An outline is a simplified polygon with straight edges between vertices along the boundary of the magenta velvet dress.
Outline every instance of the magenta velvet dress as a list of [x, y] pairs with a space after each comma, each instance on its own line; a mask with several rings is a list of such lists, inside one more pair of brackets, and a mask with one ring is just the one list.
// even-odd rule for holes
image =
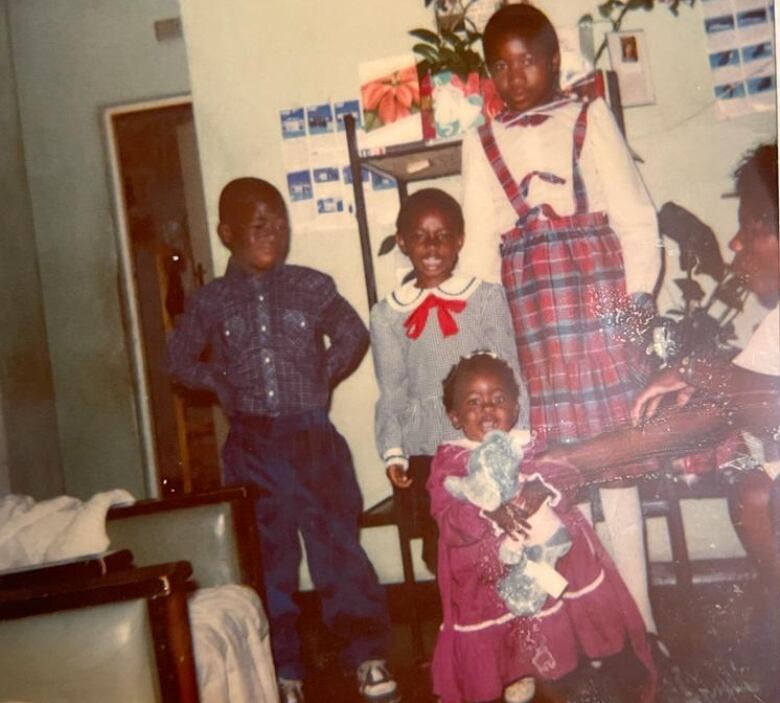
[[436, 643], [432, 665], [434, 692], [445, 703], [473, 703], [501, 698], [505, 686], [526, 675], [542, 679], [558, 679], [576, 668], [581, 658], [592, 659], [616, 655], [629, 643], [647, 670], [647, 677], [636, 699], [644, 703], [655, 699], [656, 675], [641, 618], [631, 597], [591, 526], [577, 509], [558, 513], [571, 536], [572, 548], [555, 566], [569, 584], [561, 599], [549, 599], [534, 617], [518, 617], [509, 611], [497, 593], [496, 585], [508, 568], [498, 560], [498, 551], [502, 536], [496, 534], [493, 523], [481, 515], [479, 509], [450, 495], [442, 484], [448, 475], [466, 476], [469, 455], [477, 445], [465, 440], [440, 446], [434, 458], [428, 488], [431, 495], [431, 511], [440, 528], [438, 577], [444, 619]]

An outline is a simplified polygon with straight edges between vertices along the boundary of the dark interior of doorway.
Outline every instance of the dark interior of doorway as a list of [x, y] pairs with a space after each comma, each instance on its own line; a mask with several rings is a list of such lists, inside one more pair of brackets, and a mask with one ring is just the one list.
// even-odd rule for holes
[[[209, 394], [189, 391], [171, 383], [166, 370], [165, 348], [166, 336], [183, 310], [186, 297], [208, 277], [207, 264], [197, 262], [193, 254], [193, 233], [188, 214], [186, 179], [195, 177], [200, 188], [200, 173], [185, 172], [192, 160], [182, 159], [183, 148], [196, 149], [192, 127], [192, 104], [177, 104], [114, 115], [113, 121], [128, 227], [132, 265], [142, 337], [160, 494], [168, 495], [209, 489], [219, 485], [219, 466], [215, 436], [213, 398]], [[182, 143], [191, 134], [191, 144]]]

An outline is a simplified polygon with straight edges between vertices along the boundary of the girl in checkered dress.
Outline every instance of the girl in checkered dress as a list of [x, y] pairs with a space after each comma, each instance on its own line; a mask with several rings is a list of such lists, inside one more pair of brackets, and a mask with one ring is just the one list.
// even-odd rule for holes
[[[585, 103], [562, 95], [558, 88], [559, 51], [556, 33], [546, 16], [529, 5], [510, 5], [496, 12], [486, 27], [483, 39], [487, 64], [506, 109], [492, 121], [463, 138], [464, 213], [469, 234], [460, 259], [463, 271], [503, 283], [511, 310], [520, 364], [529, 392], [532, 431], [552, 442], [581, 440], [630, 422], [630, 405], [645, 373], [645, 357], [629, 339], [630, 322], [652, 311], [651, 294], [660, 270], [660, 252], [655, 211], [617, 125], [602, 98]], [[639, 607], [648, 630], [656, 632], [648, 596], [641, 513], [636, 486], [601, 489], [601, 499], [616, 563]]]

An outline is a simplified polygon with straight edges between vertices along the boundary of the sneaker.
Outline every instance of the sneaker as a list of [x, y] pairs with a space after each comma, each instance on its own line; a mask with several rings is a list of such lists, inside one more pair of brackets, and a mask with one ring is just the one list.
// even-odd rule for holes
[[533, 698], [535, 694], [535, 682], [533, 677], [524, 677], [507, 686], [504, 690], [504, 699], [505, 703], [529, 703]]
[[384, 660], [367, 660], [360, 665], [357, 670], [357, 677], [359, 693], [367, 703], [397, 703], [400, 699], [397, 688], [397, 684], [387, 668]]
[[304, 703], [303, 688], [303, 682], [300, 680], [278, 678], [278, 686], [280, 697], [280, 703]]

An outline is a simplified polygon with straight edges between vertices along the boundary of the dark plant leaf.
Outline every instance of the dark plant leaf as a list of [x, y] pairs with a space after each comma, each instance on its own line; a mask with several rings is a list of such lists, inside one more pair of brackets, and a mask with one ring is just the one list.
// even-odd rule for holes
[[658, 223], [660, 232], [677, 243], [680, 249], [680, 269], [689, 270], [695, 265], [695, 272], [705, 274], [719, 281], [723, 279], [725, 267], [717, 239], [713, 230], [691, 212], [673, 202], [666, 202], [658, 212]]
[[734, 323], [730, 321], [720, 326], [718, 340], [722, 343], [727, 343], [737, 338]]
[[411, 270], [404, 276], [402, 280], [402, 284], [404, 284], [410, 281], [414, 280], [416, 275], [414, 270]]
[[381, 243], [380, 247], [378, 251], [378, 256], [382, 256], [387, 254], [392, 251], [396, 244], [395, 235], [388, 235]]
[[674, 281], [681, 291], [685, 301], [699, 301], [703, 299], [705, 295], [705, 293], [700, 284], [696, 281], [692, 279], [682, 278], [676, 278]]
[[425, 75], [429, 73], [433, 73], [432, 66], [433, 62], [426, 60], [418, 62], [416, 67], [417, 69], [418, 79], [422, 80]]
[[441, 44], [441, 39], [438, 34], [430, 30], [422, 28], [417, 28], [419, 29], [410, 30], [409, 34], [428, 43], [438, 46]]
[[698, 347], [710, 345], [718, 339], [720, 328], [719, 321], [702, 309], [698, 309], [692, 314], [691, 323], [690, 341], [694, 347]]
[[734, 276], [728, 279], [720, 285], [715, 293], [715, 298], [726, 305], [730, 309], [742, 311], [743, 307], [744, 287], [738, 278]]
[[427, 44], [418, 43], [413, 46], [413, 51], [430, 61], [434, 61], [438, 60], [438, 54], [436, 49]]
[[382, 126], [382, 123], [377, 113], [373, 111], [364, 111], [363, 116], [364, 126], [366, 130], [370, 130]]
[[454, 47], [461, 45], [461, 39], [454, 32], [446, 30], [442, 32], [442, 36], [443, 40]]

